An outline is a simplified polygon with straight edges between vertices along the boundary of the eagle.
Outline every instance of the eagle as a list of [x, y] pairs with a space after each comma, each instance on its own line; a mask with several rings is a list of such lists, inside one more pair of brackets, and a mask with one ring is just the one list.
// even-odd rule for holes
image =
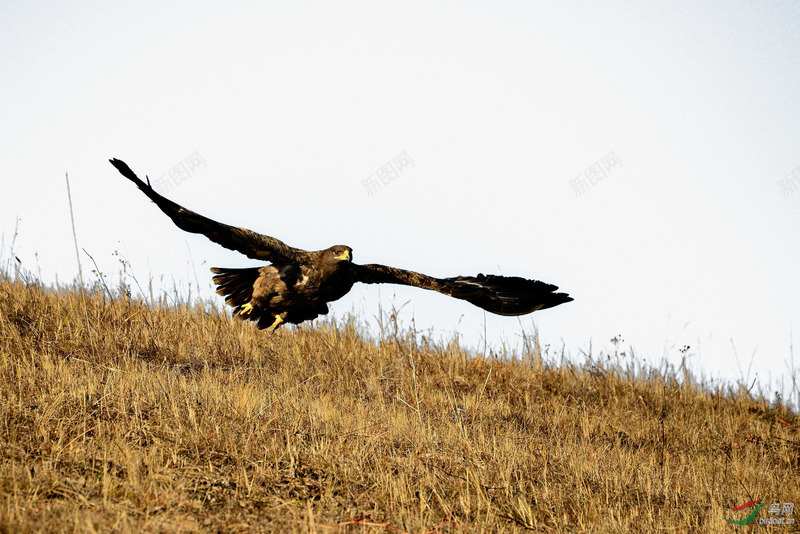
[[211, 268], [217, 291], [234, 310], [233, 315], [238, 318], [251, 321], [260, 329], [268, 328], [272, 333], [285, 323], [298, 324], [328, 313], [328, 303], [339, 299], [349, 292], [355, 283], [378, 284], [385, 283], [412, 286], [430, 290], [464, 300], [492, 313], [508, 316], [517, 316], [556, 306], [573, 300], [568, 294], [556, 292], [557, 286], [540, 281], [511, 276], [485, 275], [436, 278], [408, 270], [376, 264], [355, 264], [352, 248], [345, 245], [335, 245], [323, 250], [309, 251], [292, 247], [277, 239], [245, 229], [217, 222], [185, 208], [157, 193], [149, 183], [141, 180], [126, 163], [118, 159], [109, 159], [110, 163], [126, 178], [133, 182], [182, 230], [203, 235], [223, 247], [237, 251], [252, 259], [268, 262], [265, 266], [246, 268]]

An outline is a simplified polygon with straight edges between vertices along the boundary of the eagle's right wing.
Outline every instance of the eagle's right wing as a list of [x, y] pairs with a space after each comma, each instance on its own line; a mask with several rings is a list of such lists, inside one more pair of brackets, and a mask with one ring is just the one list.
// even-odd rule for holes
[[410, 271], [376, 264], [358, 265], [354, 264], [355, 281], [366, 283], [388, 283], [412, 286], [436, 291], [460, 299], [465, 300], [483, 309], [499, 315], [513, 316], [522, 315], [572, 301], [572, 297], [565, 293], [556, 293], [557, 286], [536, 280], [531, 280], [523, 278], [494, 275], [461, 276], [441, 279]]
[[248, 230], [220, 223], [191, 211], [160, 195], [147, 183], [138, 178], [126, 163], [117, 159], [110, 159], [110, 163], [125, 177], [132, 181], [181, 229], [188, 232], [203, 234], [212, 241], [226, 248], [237, 251], [253, 259], [275, 262], [282, 262], [305, 263], [309, 258], [309, 253], [304, 250], [291, 247], [277, 239]]

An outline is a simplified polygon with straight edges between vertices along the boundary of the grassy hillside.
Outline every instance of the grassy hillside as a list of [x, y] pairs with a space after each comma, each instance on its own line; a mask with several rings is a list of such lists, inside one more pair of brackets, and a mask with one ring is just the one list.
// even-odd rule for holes
[[[535, 354], [509, 361], [482, 358], [453, 346], [430, 346], [412, 334], [378, 344], [363, 339], [356, 325], [317, 324], [268, 335], [229, 318], [190, 307], [151, 307], [126, 299], [57, 291], [0, 278], [0, 532], [525, 532], [736, 532], [766, 527], [730, 525], [723, 518], [742, 520], [751, 510], [728, 510], [749, 500], [795, 503], [800, 516], [800, 419], [784, 408], [748, 396], [706, 390], [651, 371], [639, 377], [602, 365], [543, 364]], [[794, 527], [769, 527], [787, 533]], [[758, 517], [771, 517], [766, 506]]]

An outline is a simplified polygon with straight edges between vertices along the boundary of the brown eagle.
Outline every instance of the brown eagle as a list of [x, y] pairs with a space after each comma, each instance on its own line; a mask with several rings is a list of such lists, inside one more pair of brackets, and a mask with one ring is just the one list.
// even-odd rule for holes
[[352, 248], [344, 245], [336, 245], [320, 251], [308, 251], [291, 247], [277, 239], [248, 230], [217, 222], [184, 208], [157, 193], [149, 184], [139, 179], [125, 162], [111, 158], [110, 163], [125, 177], [132, 181], [183, 231], [202, 234], [223, 247], [237, 251], [250, 258], [270, 262], [263, 267], [243, 268], [212, 268], [217, 291], [234, 310], [234, 316], [252, 321], [261, 329], [269, 327], [272, 332], [285, 322], [297, 324], [328, 313], [328, 303], [339, 299], [349, 292], [355, 283], [392, 283], [432, 290], [466, 301], [495, 314], [515, 316], [558, 305], [573, 300], [568, 294], [555, 292], [558, 286], [524, 278], [492, 275], [462, 276], [447, 278], [435, 278], [411, 271], [375, 264], [360, 265], [353, 263]]

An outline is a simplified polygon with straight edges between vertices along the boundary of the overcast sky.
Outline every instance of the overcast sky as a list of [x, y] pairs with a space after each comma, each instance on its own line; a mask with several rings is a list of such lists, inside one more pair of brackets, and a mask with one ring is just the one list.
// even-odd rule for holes
[[[152, 2], [4, 2], [0, 12], [0, 227], [3, 259], [13, 254], [47, 282], [72, 280], [77, 274], [64, 175], [69, 172], [79, 242], [109, 276], [117, 275], [123, 257], [141, 284], [170, 292], [175, 285], [213, 296], [208, 267], [253, 265], [244, 257], [180, 231], [106, 161], [116, 156], [153, 181], [163, 194], [207, 216], [272, 235], [300, 248], [317, 249], [340, 243], [352, 246], [356, 262], [389, 264], [439, 276], [484, 273], [525, 276], [557, 284], [576, 298], [572, 303], [518, 319], [492, 316], [470, 305], [418, 289], [363, 285], [331, 307], [338, 316], [354, 310], [367, 320], [393, 303], [421, 330], [481, 346], [485, 327], [489, 346], [515, 345], [536, 324], [544, 342], [573, 355], [612, 348], [609, 340], [618, 335], [642, 358], [680, 362], [680, 348], [689, 344], [689, 365], [709, 377], [737, 378], [748, 373], [773, 391], [788, 386], [792, 338], [800, 324], [800, 7], [796, 2], [461, 2]], [[91, 260], [81, 251], [85, 278], [93, 280]]]

